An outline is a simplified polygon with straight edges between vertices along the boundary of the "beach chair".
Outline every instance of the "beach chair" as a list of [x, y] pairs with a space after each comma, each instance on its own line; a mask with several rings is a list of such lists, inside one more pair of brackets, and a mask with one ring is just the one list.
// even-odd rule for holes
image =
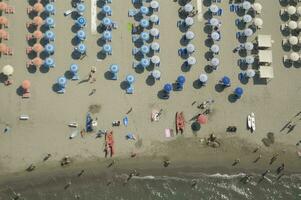
[[235, 19], [235, 25], [238, 26], [239, 26], [240, 22], [241, 24], [241, 19]]
[[230, 10], [230, 12], [235, 12], [235, 5], [234, 4], [230, 4], [229, 8]]
[[117, 23], [113, 21], [112, 23], [112, 27], [113, 29], [117, 29], [118, 28], [118, 24]]
[[2, 39], [7, 40], [9, 40], [9, 33], [5, 34], [2, 38]]
[[287, 26], [286, 24], [281, 24], [280, 27], [281, 32], [282, 31], [286, 30]]
[[280, 11], [280, 16], [284, 15], [286, 12], [287, 11], [283, 8], [281, 8]]
[[26, 68], [28, 68], [33, 65], [33, 62], [31, 61], [27, 61], [26, 64]]
[[136, 55], [140, 50], [139, 48], [133, 47], [132, 51], [132, 55]]
[[238, 12], [240, 10], [240, 6], [236, 4], [234, 6], [234, 12]]
[[220, 7], [217, 13], [218, 16], [221, 16], [223, 13], [223, 9], [221, 8]]
[[244, 35], [240, 32], [236, 32], [236, 39], [238, 39], [242, 37]]
[[31, 53], [33, 49], [31, 48], [33, 47], [27, 47], [26, 50], [26, 54], [27, 54]]
[[118, 78], [118, 77], [117, 73], [111, 73], [112, 75], [111, 80], [117, 80]]
[[289, 39], [286, 38], [282, 39], [282, 46], [285, 46], [289, 44], [288, 41], [288, 40]]
[[5, 50], [4, 55], [7, 55], [12, 56], [13, 54], [13, 50], [12, 49], [8, 47], [6, 51]]
[[31, 7], [27, 7], [27, 14], [30, 14], [33, 10], [33, 8]]
[[175, 85], [174, 90], [177, 91], [182, 91], [183, 89], [183, 84], [181, 84], [178, 82], [176, 82]]
[[128, 12], [128, 17], [133, 17], [137, 14], [140, 13], [135, 9], [129, 9]]
[[286, 54], [285, 56], [284, 54], [283, 59], [283, 63], [287, 63], [291, 61]]
[[132, 85], [129, 85], [131, 86], [127, 88], [126, 91], [127, 94], [133, 94], [134, 93], [134, 89]]
[[31, 94], [28, 88], [26, 91], [25, 89], [22, 95], [22, 98], [30, 98]]
[[136, 61], [135, 60], [132, 64], [132, 68], [136, 69], [136, 68], [140, 67], [140, 63]]
[[179, 56], [183, 57], [188, 55], [188, 52], [186, 48], [179, 48], [178, 53]]
[[180, 27], [184, 25], [185, 24], [184, 20], [180, 19], [182, 20], [178, 20], [177, 23], [177, 27]]
[[5, 14], [14, 14], [15, 12], [15, 8], [13, 7], [7, 7], [5, 10]]
[[246, 60], [241, 58], [242, 59], [238, 59], [238, 60], [237, 63], [238, 61], [238, 66], [241, 66], [246, 65]]
[[57, 93], [61, 94], [65, 93], [65, 88], [64, 87], [60, 88], [57, 92]]
[[133, 43], [140, 39], [140, 36], [136, 34], [135, 34], [133, 35], [132, 36], [132, 41]]
[[162, 93], [162, 99], [169, 99], [170, 95], [170, 94], [163, 90]]

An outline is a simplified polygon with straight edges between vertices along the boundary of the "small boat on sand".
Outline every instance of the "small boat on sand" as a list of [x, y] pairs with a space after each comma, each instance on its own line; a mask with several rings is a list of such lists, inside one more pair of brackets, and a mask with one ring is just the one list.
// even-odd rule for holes
[[252, 111], [251, 116], [251, 127], [253, 133], [256, 129], [255, 120], [255, 115]]
[[248, 115], [247, 118], [247, 125], [248, 129], [251, 129], [252, 127], [252, 120], [251, 115]]
[[114, 144], [113, 131], [109, 131], [111, 132], [106, 132], [105, 135], [105, 150], [104, 148], [105, 153], [105, 157], [107, 157], [108, 153], [109, 154], [111, 158], [114, 154]]
[[183, 112], [177, 112], [176, 115], [176, 133], [180, 132], [182, 134], [184, 130], [185, 126], [185, 120]]

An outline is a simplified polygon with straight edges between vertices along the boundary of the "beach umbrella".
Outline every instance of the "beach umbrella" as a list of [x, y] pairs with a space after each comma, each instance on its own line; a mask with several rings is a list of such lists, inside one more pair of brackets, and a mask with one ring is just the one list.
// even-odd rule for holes
[[295, 62], [296, 61], [298, 61], [300, 57], [298, 53], [294, 52], [293, 51], [290, 55], [290, 59]]
[[188, 31], [185, 33], [185, 37], [189, 40], [193, 39], [195, 35], [192, 31]]
[[119, 66], [116, 64], [112, 64], [110, 67], [110, 71], [113, 73], [118, 73], [119, 71]]
[[295, 14], [296, 12], [296, 7], [294, 6], [288, 6], [287, 9], [288, 14], [291, 15]]
[[251, 22], [252, 20], [252, 19], [251, 15], [247, 15], [249, 14], [243, 16], [243, 21], [247, 23]]
[[54, 64], [54, 60], [50, 57], [49, 57], [45, 59], [44, 64], [49, 67], [49, 66], [53, 66]]
[[33, 34], [34, 38], [39, 39], [41, 39], [43, 37], [43, 33], [41, 31], [37, 30], [33, 32]]
[[254, 46], [252, 42], [246, 42], [244, 45], [244, 47], [245, 49], [250, 51], [251, 50], [255, 47]]
[[151, 49], [154, 51], [158, 51], [160, 48], [160, 47], [159, 43], [155, 42], [154, 41], [151, 45]]
[[156, 70], [152, 71], [151, 75], [156, 79], [160, 79], [161, 75], [161, 72], [159, 70]]
[[82, 3], [78, 3], [76, 7], [76, 8], [79, 13], [83, 13], [85, 10], [85, 5]]
[[143, 54], [145, 54], [149, 53], [150, 49], [151, 48], [147, 45], [142, 45], [140, 49]]
[[141, 19], [140, 22], [140, 26], [144, 28], [147, 28], [149, 25], [149, 20], [145, 19]]
[[70, 71], [75, 74], [76, 73], [78, 72], [78, 65], [76, 64], [71, 64], [70, 67]]
[[140, 9], [140, 13], [146, 15], [149, 13], [149, 8], [144, 6], [141, 6]]
[[209, 8], [209, 10], [213, 13], [217, 13], [219, 9], [217, 5], [216, 4], [212, 4]]
[[39, 43], [35, 43], [37, 44], [34, 44], [32, 48], [33, 50], [34, 51], [38, 53], [42, 52], [44, 49], [44, 47]]
[[250, 55], [245, 58], [247, 64], [250, 64], [254, 63], [254, 57]]
[[202, 115], [199, 115], [197, 120], [199, 124], [206, 124], [207, 122], [207, 117], [205, 115], [201, 114]]
[[33, 23], [38, 26], [42, 25], [43, 23], [43, 19], [39, 16], [37, 16], [33, 18]]
[[199, 81], [202, 83], [206, 83], [208, 81], [208, 77], [207, 74], [202, 73], [199, 77]]
[[142, 58], [140, 62], [140, 64], [144, 67], [148, 67], [150, 64], [150, 60], [147, 58]]
[[159, 7], [159, 3], [156, 1], [152, 0], [150, 3], [150, 7], [153, 9], [158, 9]]
[[243, 93], [243, 89], [241, 87], [237, 87], [236, 89], [235, 87], [234, 94], [237, 95], [239, 97], [241, 97]]
[[243, 9], [247, 10], [251, 8], [252, 5], [251, 4], [249, 1], [244, 1], [242, 5]]
[[3, 11], [9, 6], [4, 2], [0, 2], [0, 10]]
[[5, 52], [7, 49], [8, 48], [6, 44], [2, 43], [0, 43], [0, 52]]
[[45, 45], [45, 50], [49, 53], [53, 53], [54, 51], [54, 45], [49, 43]]
[[216, 41], [220, 39], [220, 34], [217, 32], [215, 31], [211, 33], [211, 38]]
[[22, 87], [24, 90], [28, 90], [30, 88], [31, 84], [29, 80], [24, 80], [22, 83]]
[[141, 39], [145, 41], [148, 41], [150, 37], [148, 32], [142, 32], [140, 35]]
[[246, 72], [246, 76], [250, 78], [253, 78], [255, 75], [255, 71], [252, 69], [248, 69]]
[[50, 17], [47, 17], [46, 20], [46, 24], [49, 26], [53, 26], [54, 24], [54, 19]]
[[289, 43], [293, 45], [299, 44], [298, 43], [298, 38], [295, 36], [290, 36], [289, 39]]
[[5, 65], [2, 69], [2, 73], [7, 76], [11, 76], [13, 74], [14, 70], [14, 68], [10, 65]]
[[298, 6], [297, 9], [296, 13], [297, 12], [300, 16], [301, 14], [301, 6]]
[[220, 61], [219, 60], [218, 58], [212, 58], [211, 63], [213, 66], [218, 66]]
[[157, 23], [159, 21], [159, 17], [156, 15], [154, 14], [150, 16], [150, 21], [154, 23]]
[[85, 32], [83, 30], [79, 30], [77, 33], [77, 37], [81, 40], [85, 40], [86, 36]]
[[228, 76], [224, 76], [221, 80], [221, 83], [226, 86], [230, 86], [231, 82], [230, 78]]
[[105, 18], [104, 17], [102, 21], [103, 25], [108, 26], [110, 26], [112, 23], [111, 19], [106, 17]]
[[159, 29], [155, 28], [153, 28], [150, 30], [150, 34], [154, 37], [155, 37], [159, 36], [159, 32], [160, 34]]
[[40, 11], [41, 13], [44, 9], [44, 8], [43, 4], [42, 4], [38, 2], [39, 3], [35, 3], [33, 7], [34, 10], [39, 13]]
[[178, 83], [183, 84], [184, 84], [186, 80], [184, 76], [183, 75], [179, 75], [181, 76], [178, 76], [177, 81]]
[[83, 52], [84, 54], [86, 50], [86, 46], [82, 43], [80, 43], [76, 48], [79, 52], [83, 54]]
[[112, 48], [110, 44], [105, 44], [103, 47], [103, 51], [107, 53], [108, 53], [112, 52]]
[[211, 18], [210, 21], [209, 21], [212, 26], [217, 26], [219, 24], [219, 20], [216, 18]]
[[56, 10], [55, 9], [54, 5], [49, 3], [49, 5], [48, 3], [45, 7], [46, 12], [51, 13], [52, 13]]
[[188, 27], [189, 26], [193, 25], [194, 21], [192, 17], [189, 17], [185, 18], [185, 23]]
[[160, 62], [160, 57], [156, 55], [155, 55], [151, 57], [151, 62], [155, 64], [159, 64]]
[[61, 87], [65, 87], [66, 83], [67, 83], [67, 79], [63, 76], [62, 76], [58, 78], [57, 82]]
[[189, 3], [184, 6], [184, 10], [187, 12], [191, 12], [193, 9], [193, 8], [192, 4]]
[[192, 56], [188, 57], [187, 61], [188, 65], [192, 65], [196, 64], [196, 58]]
[[104, 31], [103, 34], [103, 38], [106, 40], [111, 40], [112, 38], [112, 36], [111, 31]]
[[255, 2], [252, 6], [255, 11], [260, 12], [261, 12], [262, 8], [262, 5], [261, 4], [256, 2], [256, 4]]
[[0, 29], [0, 39], [1, 39], [7, 36], [8, 35], [8, 31], [7, 33], [4, 29]]
[[135, 80], [134, 76], [132, 75], [127, 75], [126, 77], [126, 81], [130, 84], [132, 84]]
[[56, 39], [55, 38], [55, 36], [54, 32], [53, 32], [49, 30], [47, 31], [46, 31], [45, 35], [47, 39], [52, 40]]
[[32, 62], [34, 65], [38, 67], [42, 65], [43, 64], [43, 60], [41, 58], [37, 57], [33, 59]]
[[[82, 16], [78, 18], [76, 22], [78, 25], [82, 27], [86, 25], [86, 19]], [[104, 19], [106, 19], [105, 17]]]
[[105, 5], [102, 7], [102, 11], [106, 14], [108, 14], [112, 12], [112, 10], [110, 6], [109, 5]]
[[188, 44], [186, 48], [189, 53], [193, 53], [195, 50], [195, 46], [194, 45], [190, 43], [191, 44]]
[[297, 28], [297, 26], [298, 26], [296, 21], [289, 21], [288, 23], [288, 27], [293, 30]]
[[2, 16], [0, 16], [0, 24], [3, 25], [8, 23], [8, 19], [6, 17]]
[[262, 26], [263, 24], [263, 20], [260, 18], [255, 18], [254, 21], [253, 21], [255, 26]]
[[217, 53], [219, 52], [219, 46], [217, 44], [213, 44], [210, 49], [211, 49], [212, 52]]
[[249, 28], [248, 28], [244, 30], [244, 35], [248, 37], [253, 35], [253, 30]]
[[173, 89], [173, 88], [172, 84], [166, 83], [168, 84], [165, 84], [163, 88], [165, 92], [170, 93]]

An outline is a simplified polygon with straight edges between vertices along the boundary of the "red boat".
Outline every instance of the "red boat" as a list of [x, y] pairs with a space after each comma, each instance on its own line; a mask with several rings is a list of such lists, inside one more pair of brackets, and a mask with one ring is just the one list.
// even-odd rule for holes
[[176, 115], [176, 133], [181, 132], [181, 134], [183, 133], [185, 126], [185, 121], [183, 112], [177, 112]]
[[109, 153], [110, 157], [112, 157], [114, 153], [114, 146], [113, 131], [109, 131], [111, 132], [106, 132], [105, 137], [105, 150], [104, 148], [105, 154], [105, 156], [106, 158]]

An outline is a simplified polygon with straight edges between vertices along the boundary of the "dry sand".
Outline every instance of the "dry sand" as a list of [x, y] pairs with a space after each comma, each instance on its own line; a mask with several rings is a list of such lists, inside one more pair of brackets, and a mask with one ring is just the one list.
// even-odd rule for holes
[[[220, 69], [209, 74], [209, 81], [206, 87], [199, 89], [194, 89], [193, 84], [208, 63], [204, 57], [208, 48], [204, 45], [207, 35], [203, 32], [204, 20], [200, 21], [195, 17], [196, 22], [191, 29], [197, 34], [192, 43], [198, 48], [194, 54], [198, 63], [188, 72], [182, 72], [180, 67], [183, 61], [177, 54], [182, 33], [176, 27], [178, 4], [170, 0], [158, 0], [161, 6], [159, 14], [161, 22], [160, 27], [160, 51], [162, 79], [151, 86], [146, 85], [146, 79], [149, 74], [147, 70], [140, 74], [135, 73], [131, 66], [133, 61], [131, 35], [128, 29], [128, 23], [132, 23], [133, 19], [127, 17], [128, 8], [133, 8], [129, 1], [113, 1], [112, 7], [113, 11], [112, 19], [118, 23], [118, 29], [113, 31], [113, 55], [103, 60], [97, 60], [97, 54], [101, 48], [96, 44], [101, 35], [90, 35], [90, 22], [85, 29], [88, 34], [86, 42], [88, 56], [82, 60], [72, 60], [71, 55], [73, 48], [71, 41], [75, 34], [71, 30], [74, 21], [69, 17], [64, 17], [63, 12], [71, 8], [70, 2], [56, 1], [56, 28], [55, 55], [56, 67], [45, 73], [37, 72], [29, 73], [25, 66], [27, 59], [25, 52], [27, 45], [25, 39], [26, 32], [25, 24], [29, 19], [26, 14], [27, 1], [9, 0], [10, 4], [15, 6], [16, 14], [8, 16], [10, 20], [10, 40], [6, 43], [14, 48], [14, 56], [10, 57], [3, 56], [0, 60], [1, 65], [10, 64], [15, 67], [14, 84], [8, 87], [1, 85], [0, 90], [0, 121], [2, 130], [8, 123], [12, 128], [10, 134], [0, 134], [0, 173], [4, 174], [23, 170], [32, 163], [39, 164], [47, 153], [51, 153], [54, 164], [64, 156], [69, 155], [79, 161], [103, 158], [103, 139], [95, 139], [94, 133], [84, 138], [67, 139], [72, 130], [66, 124], [75, 120], [83, 127], [86, 114], [91, 103], [101, 105], [100, 112], [94, 115], [98, 120], [98, 129], [111, 129], [112, 120], [121, 120], [132, 106], [133, 110], [129, 115], [129, 127], [113, 128], [115, 137], [116, 157], [127, 158], [133, 151], [138, 152], [139, 157], [151, 155], [160, 159], [165, 156], [180, 160], [186, 160], [188, 154], [159, 148], [162, 144], [177, 149], [180, 144], [188, 148], [191, 144], [190, 140], [197, 141], [213, 132], [218, 136], [234, 142], [224, 146], [218, 155], [206, 150], [207, 156], [197, 156], [202, 148], [187, 151], [191, 156], [187, 161], [198, 159], [217, 167], [228, 166], [237, 157], [234, 150], [243, 152], [234, 145], [241, 139], [254, 146], [263, 146], [261, 141], [268, 131], [274, 132], [277, 144], [270, 150], [262, 147], [269, 156], [277, 145], [277, 152], [284, 148], [292, 150], [290, 159], [295, 161], [297, 166], [300, 162], [295, 153], [295, 143], [300, 140], [300, 122], [290, 134], [280, 133], [280, 129], [297, 113], [301, 110], [300, 101], [300, 68], [285, 68], [282, 63], [281, 34], [278, 28], [281, 22], [279, 14], [280, 4], [272, 0], [257, 1], [263, 4], [262, 17], [265, 23], [259, 33], [270, 34], [275, 42], [272, 47], [275, 78], [267, 84], [256, 84], [251, 80], [243, 86], [236, 78], [240, 70], [236, 63], [238, 56], [231, 51], [239, 44], [235, 38], [236, 29], [234, 23], [236, 15], [229, 12], [228, 1], [223, 1], [224, 14], [221, 18], [222, 22], [222, 39], [219, 43], [221, 48], [220, 57], [221, 64]], [[215, 99], [214, 111], [209, 118], [209, 123], [201, 128], [194, 138], [188, 122], [183, 138], [192, 138], [177, 145], [166, 143], [170, 140], [164, 137], [164, 128], [174, 128], [175, 111], [184, 111], [187, 121], [200, 112], [195, 106], [190, 106], [193, 101], [201, 102], [209, 98]], [[53, 92], [52, 87], [58, 77], [63, 75], [69, 68], [71, 63], [79, 64], [79, 73], [82, 80], [87, 76], [92, 65], [97, 67], [95, 84], [86, 83], [78, 84], [78, 81], [68, 81], [65, 95], [60, 95]], [[185, 74], [186, 80], [184, 91], [172, 93], [169, 100], [159, 100], [156, 93], [168, 82], [174, 82], [179, 74]], [[127, 95], [119, 86], [127, 74], [134, 74], [136, 79], [134, 85], [136, 92], [132, 95]], [[30, 99], [23, 99], [15, 93], [24, 79], [30, 80], [32, 84]], [[112, 63], [120, 64], [119, 81], [106, 80], [104, 75]], [[222, 75], [229, 75], [233, 85], [222, 92], [215, 91], [215, 86]], [[246, 116], [251, 112], [255, 112], [257, 131], [252, 134], [246, 130]], [[242, 86], [246, 92], [241, 99], [234, 103], [229, 102], [228, 98], [235, 87]], [[159, 123], [150, 123], [150, 113], [153, 108], [164, 109]], [[135, 146], [135, 142], [124, 140], [127, 132], [132, 132], [142, 140], [142, 145]], [[225, 130], [228, 125], [236, 125], [239, 131], [233, 136], [226, 135]], [[85, 17], [90, 21], [90, 1], [86, 1]], [[19, 114], [29, 114], [30, 121], [18, 121]], [[87, 96], [94, 87], [97, 92], [91, 96]], [[242, 167], [249, 167], [248, 160]], [[225, 164], [223, 157], [226, 157], [229, 163]], [[208, 8], [202, 6], [203, 12]]]

